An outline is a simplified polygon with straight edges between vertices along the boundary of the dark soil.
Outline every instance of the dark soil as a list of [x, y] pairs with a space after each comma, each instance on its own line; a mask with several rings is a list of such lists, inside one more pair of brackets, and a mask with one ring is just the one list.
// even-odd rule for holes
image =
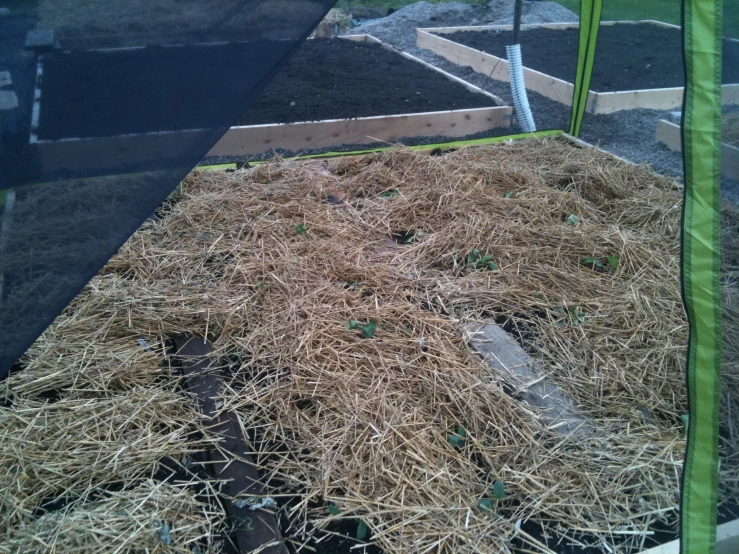
[[[593, 73], [590, 89], [599, 92], [607, 92], [684, 86], [684, 74], [682, 54], [681, 30], [650, 24], [601, 25], [598, 37]], [[522, 31], [520, 37], [524, 66], [572, 83], [575, 79], [577, 60], [579, 32], [578, 28], [566, 29], [537, 28]], [[505, 46], [512, 43], [512, 31], [462, 31], [442, 36], [448, 39], [502, 58], [506, 58]], [[739, 42], [725, 41], [723, 55], [723, 83], [739, 83]]]
[[419, 64], [376, 44], [336, 39], [307, 40], [237, 123], [245, 125], [337, 119], [486, 107], [495, 105], [489, 98], [469, 91], [462, 86]]
[[111, 51], [58, 52], [43, 56], [43, 80], [41, 88], [40, 113], [38, 137], [42, 140], [56, 140], [62, 138], [98, 137], [158, 131], [227, 127], [233, 123], [234, 114], [243, 111], [249, 92], [258, 87], [261, 80], [284, 55], [290, 45], [285, 41], [263, 41], [209, 46], [153, 47]]
[[[233, 43], [215, 46], [157, 47], [102, 52], [96, 51], [48, 54], [44, 57], [38, 137], [42, 140], [112, 136], [127, 134], [230, 126], [234, 124], [261, 124], [336, 119], [485, 107], [495, 105], [488, 97], [471, 92], [441, 75], [378, 45], [338, 39], [314, 39], [306, 42], [238, 121], [233, 119], [234, 107], [245, 104], [245, 93], [256, 86], [266, 67], [284, 54], [285, 45], [278, 47], [271, 43]], [[262, 59], [247, 72], [243, 60]]]

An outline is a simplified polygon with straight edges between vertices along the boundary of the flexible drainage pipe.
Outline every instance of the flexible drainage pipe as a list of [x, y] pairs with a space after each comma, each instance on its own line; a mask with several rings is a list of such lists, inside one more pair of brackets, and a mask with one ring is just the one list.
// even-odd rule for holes
[[506, 45], [506, 50], [509, 67], [509, 73], [514, 106], [518, 118], [519, 124], [524, 132], [535, 132], [536, 128], [532, 113], [529, 104], [524, 79], [520, 44]]

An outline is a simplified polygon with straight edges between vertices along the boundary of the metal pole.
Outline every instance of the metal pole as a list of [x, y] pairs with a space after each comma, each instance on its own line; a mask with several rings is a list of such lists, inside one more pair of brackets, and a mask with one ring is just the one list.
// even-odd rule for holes
[[514, 9], [514, 13], [513, 36], [513, 44], [519, 44], [519, 38], [520, 30], [522, 15], [522, 0], [515, 0]]

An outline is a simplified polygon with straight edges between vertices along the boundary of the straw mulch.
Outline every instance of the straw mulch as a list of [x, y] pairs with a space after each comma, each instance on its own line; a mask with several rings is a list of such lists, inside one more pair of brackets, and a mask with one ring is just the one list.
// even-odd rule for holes
[[[531, 552], [549, 551], [527, 532], [532, 522], [542, 522], [553, 539], [606, 545], [618, 553], [643, 548], [653, 522], [675, 525], [684, 438], [679, 417], [687, 411], [683, 371], [687, 335], [679, 288], [679, 225], [681, 194], [676, 185], [646, 170], [560, 140], [535, 140], [460, 150], [440, 157], [400, 150], [357, 158], [299, 162], [273, 161], [248, 171], [194, 173], [182, 184], [182, 199], [165, 205], [161, 222], [144, 226], [86, 289], [76, 303], [27, 356], [28, 370], [12, 377], [7, 388], [15, 394], [32, 396], [47, 390], [90, 390], [101, 396], [108, 386], [133, 394], [136, 386], [174, 390], [176, 378], [163, 368], [163, 339], [184, 331], [208, 336], [229, 385], [222, 405], [234, 409], [251, 432], [256, 456], [275, 496], [298, 497], [280, 510], [286, 536], [299, 544], [313, 528], [341, 518], [365, 521], [376, 543], [389, 552], [508, 552], [514, 535]], [[536, 411], [507, 394], [508, 386], [470, 351], [457, 330], [460, 320], [497, 319], [540, 363], [547, 376], [582, 406], [595, 431], [576, 439], [554, 433]], [[170, 440], [173, 426], [165, 426], [158, 449], [187, 449], [187, 437]], [[491, 257], [499, 269], [476, 269], [466, 258], [473, 249]], [[377, 323], [371, 339], [346, 327], [349, 320]], [[505, 498], [496, 502], [490, 490], [497, 480], [505, 483]], [[172, 423], [177, 414], [154, 413], [141, 418]], [[459, 447], [448, 439], [461, 425], [467, 437]], [[29, 506], [43, 496], [28, 489]], [[152, 349], [144, 350], [134, 339], [145, 338]], [[166, 402], [156, 402], [151, 409], [166, 411]], [[484, 499], [492, 500], [493, 510], [479, 506]], [[592, 256], [604, 266], [581, 263]], [[608, 255], [619, 259], [615, 268], [607, 263]], [[118, 439], [102, 435], [90, 442]], [[90, 480], [106, 482], [96, 471]]]
[[[0, 410], [0, 518], [4, 523], [0, 537], [1, 553], [136, 552], [197, 552], [215, 552], [220, 549], [213, 532], [223, 518], [208, 499], [183, 488], [150, 479], [155, 476], [170, 475], [162, 466], [183, 468], [178, 482], [196, 481], [201, 489], [212, 490], [209, 484], [186, 473], [194, 455], [204, 450], [210, 443], [197, 433], [203, 421], [192, 402], [179, 391], [177, 374], [162, 362], [163, 344], [155, 335], [133, 335], [119, 322], [103, 321], [92, 283], [31, 348], [25, 357], [26, 369], [10, 376], [4, 384], [4, 409]], [[145, 339], [148, 351], [137, 342], [138, 337]]]
[[0, 548], [1, 553], [45, 554], [51, 552], [70, 553], [115, 552], [179, 553], [188, 554], [200, 551], [198, 541], [213, 534], [222, 521], [222, 516], [217, 512], [204, 511], [208, 508], [196, 500], [187, 489], [148, 480], [131, 490], [104, 493], [98, 500], [75, 504], [42, 516], [26, 527], [11, 528]]

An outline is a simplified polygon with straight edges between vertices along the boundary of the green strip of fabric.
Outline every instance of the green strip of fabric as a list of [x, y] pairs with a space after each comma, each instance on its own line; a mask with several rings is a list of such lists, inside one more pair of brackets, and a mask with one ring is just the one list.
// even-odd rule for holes
[[722, 0], [684, 0], [683, 11], [684, 21], [683, 28], [686, 75], [686, 86], [683, 110], [683, 145], [685, 176], [685, 198], [683, 210], [682, 249], [683, 297], [690, 327], [687, 369], [687, 381], [690, 411], [681, 503], [681, 553], [686, 554], [711, 554], [715, 552], [718, 478], [718, 441], [721, 363], [720, 222], [720, 202], [722, 10]]
[[581, 0], [580, 29], [577, 70], [574, 86], [571, 119], [570, 123], [569, 134], [575, 137], [579, 136], [583, 118], [586, 110], [595, 55], [596, 46], [602, 11], [602, 0]]

